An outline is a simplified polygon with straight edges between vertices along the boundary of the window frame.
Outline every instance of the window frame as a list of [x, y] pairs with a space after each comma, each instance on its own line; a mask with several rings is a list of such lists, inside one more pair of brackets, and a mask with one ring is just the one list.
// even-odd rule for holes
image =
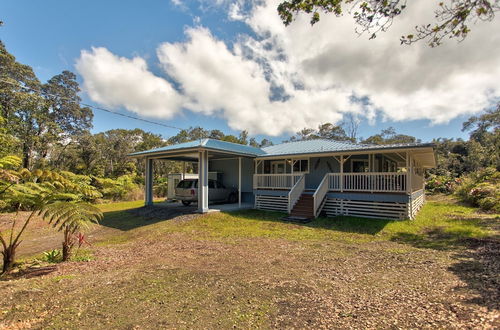
[[[291, 169], [293, 174], [297, 173], [298, 174], [306, 174], [310, 173], [310, 158], [308, 157], [304, 158], [296, 158], [292, 159]], [[300, 165], [299, 166], [301, 170], [299, 171], [295, 171], [294, 168], [295, 162], [297, 162], [297, 160], [300, 164], [300, 161], [307, 161], [307, 170], [303, 171], [302, 168], [302, 166]]]

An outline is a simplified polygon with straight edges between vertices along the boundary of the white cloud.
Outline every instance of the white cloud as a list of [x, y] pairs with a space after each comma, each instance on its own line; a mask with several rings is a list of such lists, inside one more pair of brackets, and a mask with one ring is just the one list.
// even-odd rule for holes
[[[231, 2], [219, 0], [214, 4], [226, 9], [229, 20], [240, 20], [246, 24], [257, 36], [241, 35], [232, 43], [219, 40], [207, 29], [199, 26], [186, 29], [186, 41], [160, 44], [157, 51], [159, 61], [166, 74], [180, 87], [177, 93], [165, 79], [153, 75], [141, 58], [126, 59], [120, 58], [101, 48], [82, 53], [77, 66], [84, 79], [86, 89], [93, 100], [107, 105], [122, 106], [144, 115], [168, 118], [184, 109], [208, 115], [216, 115], [226, 119], [231, 128], [248, 130], [254, 134], [278, 135], [327, 122], [337, 123], [347, 111], [372, 120], [377, 113], [390, 120], [404, 120], [427, 119], [435, 123], [442, 123], [461, 115], [479, 112], [500, 95], [500, 35], [490, 33], [500, 25], [498, 21], [475, 25], [469, 37], [462, 43], [450, 40], [438, 48], [430, 48], [423, 42], [410, 46], [400, 46], [398, 37], [408, 33], [415, 24], [433, 21], [432, 10], [425, 2], [412, 3], [405, 14], [398, 18], [388, 32], [379, 34], [377, 39], [369, 41], [366, 35], [356, 36], [352, 19], [348, 14], [340, 18], [325, 14], [319, 23], [311, 28], [308, 16], [301, 16], [287, 28], [283, 25], [276, 13], [277, 0], [256, 4], [242, 0]], [[368, 105], [353, 101], [353, 96], [369, 98]]]
[[92, 100], [109, 107], [118, 107], [122, 106], [132, 111], [145, 116], [161, 118], [170, 118], [179, 112], [183, 99], [167, 81], [154, 75], [148, 69], [144, 58], [136, 57], [129, 59], [116, 56], [105, 48], [100, 47], [87, 51], [82, 51], [80, 58], [76, 61], [76, 68], [83, 78], [83, 88]]

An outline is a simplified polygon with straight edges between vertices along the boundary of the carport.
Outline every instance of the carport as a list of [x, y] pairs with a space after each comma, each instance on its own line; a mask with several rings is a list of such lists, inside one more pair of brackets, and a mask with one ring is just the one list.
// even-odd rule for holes
[[[211, 139], [198, 140], [164, 147], [135, 153], [129, 156], [145, 160], [145, 205], [152, 205], [153, 201], [153, 174], [154, 169], [153, 164], [154, 161], [172, 161], [191, 162], [197, 163], [198, 173], [198, 212], [205, 213], [210, 211], [209, 206], [209, 198], [208, 179], [209, 165], [223, 173], [223, 181], [232, 183], [238, 190], [238, 209], [248, 205], [253, 202], [252, 180], [253, 172], [253, 159], [264, 152], [261, 149], [229, 142]], [[232, 209], [228, 206], [214, 207], [214, 209]]]

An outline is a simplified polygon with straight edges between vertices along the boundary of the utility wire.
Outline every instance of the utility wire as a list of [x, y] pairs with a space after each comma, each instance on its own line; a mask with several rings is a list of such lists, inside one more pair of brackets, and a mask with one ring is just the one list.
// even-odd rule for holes
[[[152, 121], [136, 117], [122, 113], [114, 111], [100, 107], [95, 106], [81, 102], [74, 102], [83, 106], [102, 111], [117, 115], [128, 118], [156, 125], [161, 126], [172, 129], [176, 129], [180, 131], [184, 130], [183, 128]], [[21, 86], [15, 83], [6, 80], [0, 79], [0, 83], [1, 82], [15, 86], [26, 90], [44, 94], [50, 96], [68, 100], [73, 101], [71, 98], [59, 96], [57, 95], [46, 93], [36, 89], [24, 86]]]

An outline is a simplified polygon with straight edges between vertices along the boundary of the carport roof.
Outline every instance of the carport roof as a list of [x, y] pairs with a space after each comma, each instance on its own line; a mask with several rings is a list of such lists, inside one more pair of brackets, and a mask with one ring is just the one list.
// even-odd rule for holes
[[152, 154], [169, 153], [177, 151], [181, 152], [186, 151], [191, 151], [199, 149], [205, 149], [239, 155], [258, 156], [266, 154], [262, 149], [250, 146], [213, 139], [205, 138], [206, 139], [197, 140], [168, 146], [130, 154], [129, 156], [144, 156]]

